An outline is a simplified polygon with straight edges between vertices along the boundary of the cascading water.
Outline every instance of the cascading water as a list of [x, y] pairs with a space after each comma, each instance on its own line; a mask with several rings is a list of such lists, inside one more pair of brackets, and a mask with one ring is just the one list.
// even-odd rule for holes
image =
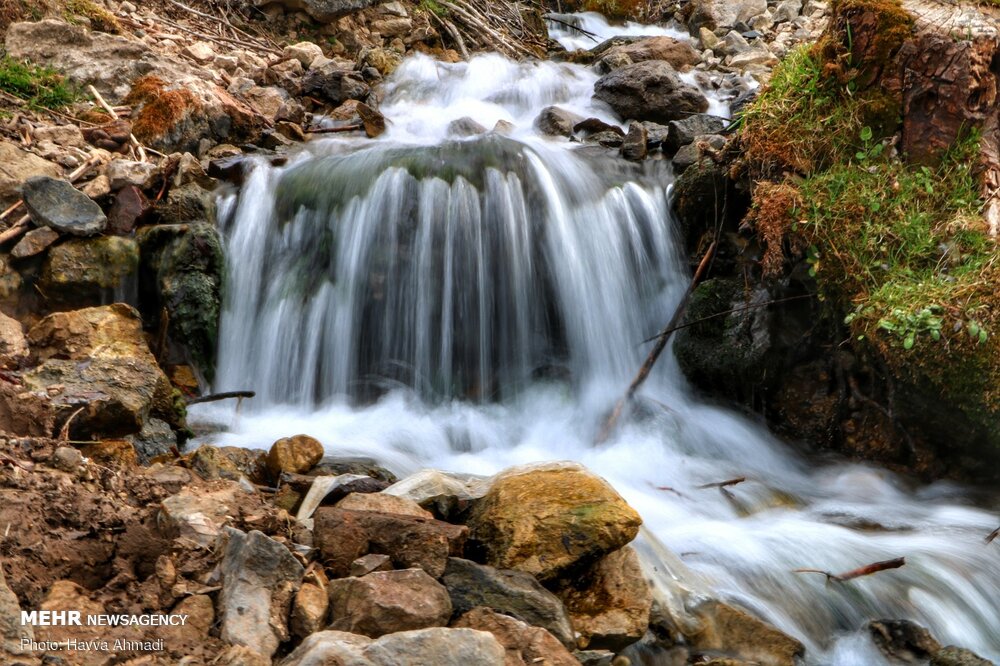
[[[216, 389], [256, 389], [253, 409], [237, 417], [220, 406], [202, 406], [195, 417], [228, 422], [229, 429], [212, 441], [264, 446], [294, 432], [311, 432], [337, 454], [369, 454], [402, 475], [425, 466], [486, 475], [514, 464], [557, 459], [576, 459], [607, 478], [643, 516], [647, 531], [638, 544], [647, 563], [691, 588], [738, 602], [807, 644], [811, 664], [884, 664], [862, 629], [869, 618], [908, 618], [927, 626], [940, 639], [1000, 659], [1000, 555], [982, 542], [997, 518], [974, 506], [970, 492], [943, 482], [915, 489], [888, 472], [859, 464], [805, 462], [744, 417], [692, 397], [671, 357], [664, 355], [643, 391], [649, 408], [602, 447], [591, 445], [600, 420], [624, 389], [647, 351], [638, 342], [662, 326], [687, 282], [687, 269], [675, 245], [665, 187], [671, 179], [668, 163], [649, 160], [640, 167], [534, 135], [532, 118], [550, 103], [613, 120], [589, 99], [594, 74], [578, 67], [548, 63], [519, 64], [488, 55], [466, 64], [444, 65], [419, 56], [404, 63], [389, 85], [383, 109], [393, 125], [379, 141], [319, 141], [280, 169], [258, 165], [239, 193], [224, 200], [229, 270]], [[898, 555], [908, 558], [905, 568], [826, 587], [822, 577], [792, 573], [802, 566], [838, 572]], [[493, 133], [461, 140], [447, 138], [449, 123], [468, 115], [489, 128], [500, 119], [514, 124], [509, 137]], [[729, 495], [697, 487], [736, 476], [748, 478]]]

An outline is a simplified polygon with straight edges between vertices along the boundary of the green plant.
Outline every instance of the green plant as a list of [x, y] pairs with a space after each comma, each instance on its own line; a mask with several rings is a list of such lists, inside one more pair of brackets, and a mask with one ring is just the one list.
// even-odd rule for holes
[[439, 17], [443, 17], [448, 15], [448, 10], [435, 0], [421, 0], [420, 5], [421, 8]]
[[0, 55], [0, 90], [27, 102], [30, 107], [55, 109], [66, 106], [74, 101], [78, 96], [66, 83], [64, 77], [54, 70], [20, 62], [6, 55]]

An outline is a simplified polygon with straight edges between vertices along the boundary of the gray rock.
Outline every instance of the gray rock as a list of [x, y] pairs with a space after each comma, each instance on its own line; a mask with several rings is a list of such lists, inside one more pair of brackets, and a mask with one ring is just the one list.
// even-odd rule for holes
[[371, 88], [363, 79], [360, 73], [353, 70], [340, 67], [334, 61], [310, 70], [301, 80], [300, 94], [316, 97], [338, 106], [349, 100], [366, 101], [371, 93]]
[[[290, 9], [302, 10], [320, 23], [330, 23], [343, 16], [377, 5], [382, 0], [280, 0], [276, 3]], [[273, 0], [256, 0], [255, 4], [259, 5], [273, 4]]]
[[453, 629], [440, 627], [395, 633], [375, 640], [354, 634], [331, 630], [314, 633], [308, 637], [279, 666], [325, 666], [329, 664], [345, 666], [502, 666], [505, 662], [505, 650], [490, 633], [462, 628]]
[[160, 174], [160, 169], [155, 164], [122, 159], [117, 159], [109, 163], [106, 173], [111, 185], [112, 190], [117, 190], [130, 185], [143, 189], [152, 187], [154, 178]]
[[730, 55], [748, 52], [751, 48], [750, 44], [744, 36], [734, 30], [730, 30], [726, 35], [719, 48], [723, 54]]
[[17, 259], [25, 258], [37, 255], [43, 252], [59, 238], [59, 233], [50, 227], [42, 227], [28, 232], [15, 246], [11, 251], [11, 256]]
[[300, 584], [304, 571], [303, 567], [284, 546], [256, 530], [247, 534], [231, 528], [226, 528], [229, 539], [221, 566], [223, 586], [219, 599], [221, 622], [220, 637], [229, 643], [246, 646], [267, 657], [271, 657], [277, 650], [279, 644], [289, 638], [288, 619], [294, 594]]
[[777, 23], [781, 22], [792, 21], [800, 15], [802, 11], [802, 4], [801, 0], [782, 0], [773, 11], [773, 21]]
[[930, 659], [929, 666], [994, 666], [994, 663], [981, 657], [967, 649], [961, 648], [954, 646], [947, 646], [935, 653]]
[[620, 68], [600, 78], [595, 84], [595, 98], [606, 103], [623, 119], [646, 120], [664, 124], [687, 116], [693, 113], [704, 113], [708, 108], [708, 101], [697, 89], [682, 82], [675, 70], [667, 63], [660, 61], [647, 61]]
[[632, 161], [640, 161], [646, 158], [648, 151], [647, 146], [648, 136], [648, 132], [642, 123], [634, 122], [630, 124], [628, 132], [621, 147], [621, 153], [623, 158]]
[[462, 117], [449, 123], [447, 130], [449, 135], [460, 137], [469, 137], [483, 134], [487, 132], [487, 128], [482, 125], [470, 117]]
[[698, 34], [700, 28], [704, 26], [711, 30], [716, 30], [722, 28], [736, 28], [739, 23], [748, 21], [755, 16], [764, 13], [767, 9], [767, 0], [692, 0], [692, 7], [688, 24], [689, 31], [693, 34]]
[[680, 148], [673, 157], [673, 167], [676, 174], [681, 174], [699, 161], [700, 155], [700, 150], [693, 142]]
[[605, 148], [618, 148], [624, 143], [624, 136], [621, 132], [611, 131], [602, 131], [590, 135], [585, 138], [585, 142], [590, 143], [595, 143]]
[[556, 106], [550, 106], [543, 109], [535, 119], [534, 125], [541, 133], [552, 136], [562, 136], [567, 137], [572, 136], [575, 126], [584, 119], [576, 114]]
[[47, 226], [62, 232], [77, 236], [91, 236], [103, 231], [107, 223], [106, 216], [97, 204], [67, 181], [44, 176], [35, 176], [27, 180], [22, 187], [22, 195], [25, 206], [36, 226]]
[[346, 474], [353, 474], [366, 476], [389, 483], [395, 483], [398, 479], [392, 472], [383, 467], [375, 459], [359, 456], [355, 457], [343, 456], [326, 456], [306, 475], [311, 476], [332, 476]]
[[674, 153], [682, 147], [693, 142], [698, 135], [716, 134], [722, 131], [727, 125], [727, 121], [721, 118], [705, 114], [695, 114], [679, 120], [673, 121], [667, 124], [668, 133], [663, 147], [665, 152]]
[[386, 634], [446, 625], [452, 614], [453, 607], [447, 589], [421, 569], [405, 569], [393, 571], [379, 571], [360, 577], [351, 577], [333, 580], [329, 584], [331, 629], [347, 631], [375, 638]]
[[128, 437], [136, 451], [138, 462], [143, 465], [148, 465], [152, 458], [169, 452], [177, 446], [177, 436], [167, 423], [159, 419], [151, 418], [143, 426], [142, 430], [137, 434]]
[[519, 571], [498, 569], [459, 558], [450, 558], [442, 580], [448, 591], [456, 615], [461, 615], [478, 606], [488, 607], [500, 613], [512, 616], [528, 624], [546, 629], [567, 646], [574, 646], [574, 633], [567, 613], [561, 601], [553, 594], [544, 588], [532, 575]]

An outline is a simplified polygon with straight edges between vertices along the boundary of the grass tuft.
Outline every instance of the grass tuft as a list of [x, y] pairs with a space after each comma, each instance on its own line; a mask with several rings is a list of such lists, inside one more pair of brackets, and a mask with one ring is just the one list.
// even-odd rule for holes
[[33, 108], [59, 109], [68, 105], [76, 100], [78, 94], [67, 85], [63, 76], [51, 68], [41, 67], [20, 62], [3, 54], [0, 58], [0, 90], [25, 101]]

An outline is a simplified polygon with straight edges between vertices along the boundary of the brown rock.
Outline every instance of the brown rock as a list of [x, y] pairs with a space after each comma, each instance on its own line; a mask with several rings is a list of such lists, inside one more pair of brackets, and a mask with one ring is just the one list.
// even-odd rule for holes
[[601, 61], [605, 62], [624, 56], [632, 63], [654, 60], [665, 61], [677, 70], [682, 71], [689, 69], [700, 62], [700, 55], [691, 45], [689, 41], [682, 41], [666, 36], [655, 36], [635, 39], [623, 38], [614, 38], [594, 48], [591, 52], [602, 56]]
[[112, 234], [125, 235], [132, 232], [140, 219], [146, 215], [151, 209], [149, 201], [135, 185], [127, 185], [117, 192], [114, 203], [108, 213], [108, 220], [107, 231]]
[[293, 634], [301, 638], [305, 637], [324, 628], [329, 608], [329, 596], [327, 590], [314, 583], [304, 583], [297, 592], [293, 603], [290, 627]]
[[186, 625], [193, 629], [201, 636], [207, 636], [215, 621], [215, 613], [213, 601], [207, 594], [197, 594], [185, 598], [178, 603], [171, 612], [175, 614], [187, 615]]
[[20, 322], [0, 312], [0, 369], [14, 369], [18, 367], [27, 359], [29, 352], [27, 341]]
[[59, 232], [47, 226], [46, 227], [36, 228], [24, 235], [11, 251], [11, 256], [17, 259], [22, 259], [37, 255], [43, 252], [59, 238]]
[[269, 471], [275, 478], [283, 472], [299, 474], [309, 471], [322, 459], [324, 452], [322, 443], [307, 435], [297, 435], [277, 440], [272, 446], [267, 455], [266, 463]]
[[369, 554], [355, 560], [350, 567], [350, 576], [360, 577], [376, 571], [387, 571], [392, 570], [392, 560], [388, 555], [380, 554]]
[[55, 178], [61, 176], [61, 169], [55, 164], [23, 150], [15, 144], [4, 139], [0, 139], [0, 208], [5, 209], [20, 198], [20, 188], [22, 183], [33, 176], [47, 176]]
[[452, 606], [446, 589], [421, 569], [407, 569], [398, 571], [376, 572], [360, 578], [347, 578], [330, 581], [331, 629], [346, 631], [375, 638], [386, 634], [446, 625], [452, 613]]
[[382, 493], [359, 493], [353, 492], [336, 504], [338, 508], [359, 511], [369, 511], [433, 519], [433, 514], [422, 508], [415, 501]]
[[583, 573], [568, 580], [555, 592], [563, 600], [576, 631], [580, 633], [588, 648], [619, 651], [643, 637], [649, 625], [652, 595], [649, 585], [641, 569], [638, 557], [632, 548], [627, 546], [604, 557]]
[[383, 115], [378, 111], [365, 104], [359, 102], [355, 108], [358, 115], [361, 119], [367, 136], [371, 139], [381, 135], [386, 130], [386, 121]]
[[477, 607], [462, 616], [450, 626], [458, 628], [463, 627], [490, 632], [505, 649], [505, 666], [532, 666], [537, 663], [547, 666], [579, 666], [579, 661], [549, 632], [539, 627], [533, 627], [512, 617], [506, 616], [484, 607]]
[[709, 600], [694, 610], [701, 621], [701, 628], [698, 633], [687, 636], [690, 645], [696, 649], [717, 650], [738, 658], [758, 663], [762, 666], [795, 666], [798, 657], [804, 653], [804, 647], [800, 642], [745, 612], [716, 600]]
[[314, 532], [317, 545], [328, 568], [336, 576], [346, 576], [353, 561], [368, 553], [389, 554], [395, 566], [402, 568], [420, 567], [436, 578], [444, 574], [448, 556], [461, 554], [468, 532], [466, 527], [430, 519], [392, 514], [348, 510], [337, 507], [321, 507], [315, 512]]
[[545, 580], [553, 578], [570, 567], [589, 564], [603, 555], [620, 548], [636, 537], [642, 519], [607, 482], [579, 466], [550, 466], [514, 470], [500, 475], [486, 495], [474, 505], [468, 522], [471, 539], [483, 552], [487, 563], [497, 567], [523, 570]]

